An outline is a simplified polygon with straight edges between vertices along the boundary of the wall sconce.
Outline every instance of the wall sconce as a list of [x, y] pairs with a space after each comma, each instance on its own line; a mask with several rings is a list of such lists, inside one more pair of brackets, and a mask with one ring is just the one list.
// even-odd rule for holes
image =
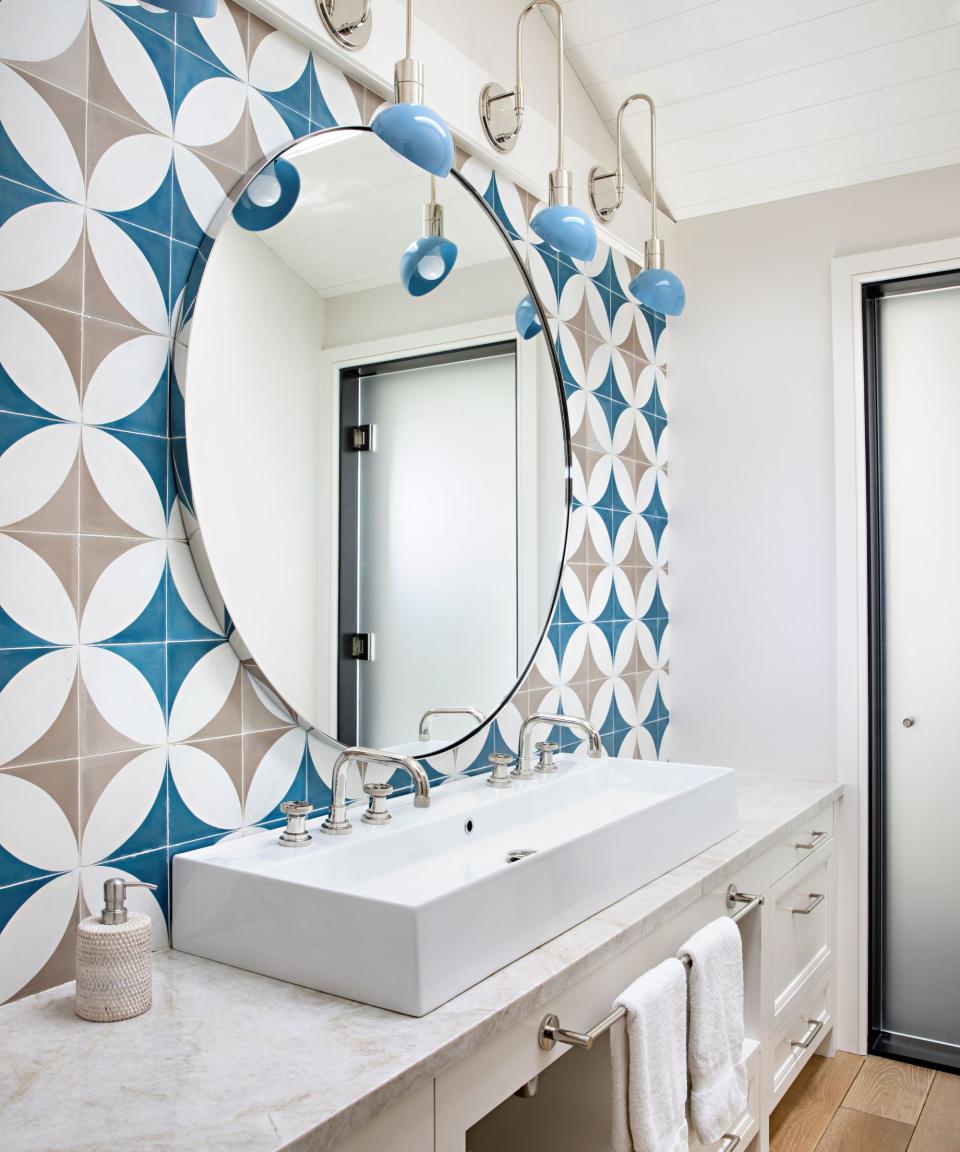
[[430, 176], [430, 202], [424, 206], [422, 235], [404, 251], [400, 264], [400, 277], [402, 285], [411, 296], [418, 297], [424, 295], [436, 288], [447, 278], [456, 261], [458, 250], [456, 244], [444, 237], [443, 220], [443, 206], [436, 200], [436, 177]]
[[529, 340], [543, 330], [536, 307], [530, 294], [526, 294], [520, 300], [515, 310], [515, 325], [520, 336], [525, 340]]
[[453, 164], [454, 149], [452, 136], [446, 123], [437, 113], [423, 103], [423, 65], [412, 57], [413, 35], [413, 1], [406, 0], [406, 56], [396, 64], [394, 78], [395, 103], [380, 109], [370, 123], [371, 130], [390, 147], [410, 161], [436, 176], [447, 177]]
[[337, 44], [349, 50], [357, 50], [364, 47], [369, 40], [372, 30], [371, 0], [315, 0], [318, 13], [326, 30]]
[[251, 180], [238, 199], [233, 210], [233, 215], [238, 225], [249, 231], [263, 231], [281, 222], [292, 210], [298, 199], [300, 191], [300, 175], [295, 166], [281, 157], [267, 166]]
[[536, 214], [531, 220], [531, 227], [538, 237], [572, 258], [584, 261], [592, 259], [596, 250], [596, 231], [587, 214], [572, 205], [573, 174], [564, 167], [564, 88], [563, 73], [564, 59], [562, 10], [557, 0], [532, 0], [519, 15], [516, 32], [516, 76], [514, 89], [510, 92], [494, 81], [485, 85], [480, 94], [480, 116], [487, 139], [496, 150], [504, 153], [512, 150], [522, 126], [524, 108], [522, 74], [522, 30], [527, 15], [536, 8], [548, 5], [556, 11], [558, 23], [557, 78], [558, 113], [557, 118], [557, 168], [549, 174], [549, 206]]
[[199, 18], [209, 18], [215, 16], [217, 9], [217, 0], [150, 0], [151, 4], [155, 7], [190, 17]]
[[663, 267], [663, 244], [657, 233], [656, 136], [656, 109], [653, 99], [646, 94], [638, 93], [628, 97], [620, 106], [617, 117], [617, 164], [615, 172], [604, 172], [597, 166], [589, 174], [588, 189], [593, 210], [601, 220], [606, 221], [612, 218], [622, 204], [624, 188], [622, 153], [622, 119], [626, 108], [635, 101], [644, 101], [650, 108], [650, 180], [651, 236], [645, 243], [645, 268], [630, 281], [629, 290], [638, 301], [653, 311], [668, 315], [679, 315], [683, 310], [686, 298], [683, 284], [674, 273]]

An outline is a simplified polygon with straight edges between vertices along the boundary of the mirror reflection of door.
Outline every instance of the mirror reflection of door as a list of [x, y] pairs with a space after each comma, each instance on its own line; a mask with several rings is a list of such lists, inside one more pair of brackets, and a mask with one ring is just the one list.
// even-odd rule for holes
[[[384, 746], [416, 740], [424, 709], [484, 705], [490, 683], [510, 683], [519, 669], [518, 502], [522, 499], [518, 461], [518, 392], [515, 342], [506, 342], [357, 367], [341, 374], [340, 624], [341, 644], [338, 692], [339, 740]], [[441, 741], [467, 731], [476, 724], [463, 715], [435, 718], [433, 734]], [[464, 615], [489, 621], [484, 644], [463, 652]]]

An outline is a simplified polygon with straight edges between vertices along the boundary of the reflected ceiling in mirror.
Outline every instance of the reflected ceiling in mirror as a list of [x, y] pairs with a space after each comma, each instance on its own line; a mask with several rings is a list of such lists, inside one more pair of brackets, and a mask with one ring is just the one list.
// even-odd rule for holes
[[[524, 676], [551, 616], [563, 561], [569, 506], [570, 448], [555, 351], [544, 332], [520, 339], [513, 318], [519, 300], [535, 294], [512, 244], [481, 197], [457, 172], [436, 184], [365, 129], [332, 129], [296, 142], [246, 189], [216, 234], [179, 342], [178, 379], [183, 392], [186, 453], [175, 453], [181, 490], [195, 520], [188, 533], [207, 596], [231, 628], [232, 643], [265, 686], [310, 726], [333, 741], [427, 754], [460, 742], [497, 713]], [[438, 261], [435, 245], [415, 269], [420, 295], [400, 275], [405, 252], [423, 236], [438, 233], [436, 204], [441, 205], [446, 261]]]

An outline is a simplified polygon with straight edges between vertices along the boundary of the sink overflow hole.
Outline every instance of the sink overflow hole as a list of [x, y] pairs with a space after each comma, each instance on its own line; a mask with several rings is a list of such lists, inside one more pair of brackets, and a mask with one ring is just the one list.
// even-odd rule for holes
[[506, 858], [507, 863], [513, 863], [532, 855], [536, 853], [537, 849], [516, 849], [508, 852]]
[[472, 833], [474, 826], [473, 819], [468, 819], [464, 825], [464, 829], [467, 834]]

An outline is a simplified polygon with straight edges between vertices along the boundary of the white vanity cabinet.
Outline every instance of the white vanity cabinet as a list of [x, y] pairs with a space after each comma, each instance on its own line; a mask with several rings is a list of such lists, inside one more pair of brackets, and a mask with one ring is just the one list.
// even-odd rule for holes
[[[814, 1052], [831, 1050], [834, 1013], [835, 868], [833, 804], [817, 812], [809, 827], [794, 832], [735, 874], [727, 875], [695, 903], [670, 915], [669, 905], [638, 926], [637, 934], [605, 962], [578, 977], [574, 971], [566, 988], [547, 1002], [518, 1013], [517, 1022], [444, 1071], [427, 1086], [392, 1107], [336, 1148], [349, 1152], [388, 1147], [394, 1152], [578, 1152], [608, 1149], [610, 1095], [608, 1039], [605, 1035], [587, 1052], [558, 1043], [552, 1051], [542, 1051], [538, 1043], [539, 1026], [546, 1012], [556, 1013], [564, 1027], [586, 1030], [605, 1017], [615, 996], [639, 974], [677, 951], [692, 933], [717, 916], [729, 914], [724, 895], [731, 881], [740, 892], [761, 895], [764, 903], [739, 919], [744, 944], [746, 1056], [749, 1081], [749, 1107], [725, 1139], [706, 1149], [691, 1136], [690, 1152], [768, 1152], [768, 1116]], [[516, 1097], [515, 1092], [537, 1077], [537, 1093], [529, 1098]]]

